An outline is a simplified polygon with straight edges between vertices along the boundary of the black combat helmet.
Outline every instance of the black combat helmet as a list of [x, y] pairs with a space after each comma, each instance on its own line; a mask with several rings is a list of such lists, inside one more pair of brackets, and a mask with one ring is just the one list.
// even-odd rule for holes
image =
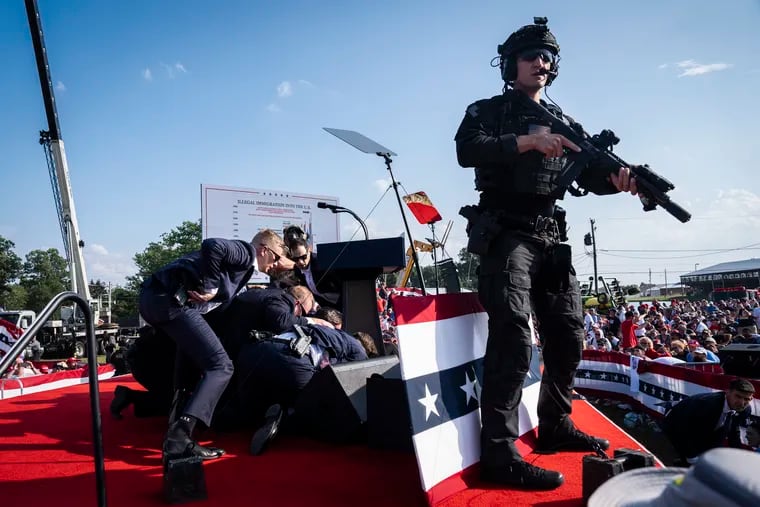
[[524, 26], [510, 35], [504, 43], [499, 45], [497, 49], [500, 59], [500, 67], [504, 81], [511, 85], [516, 78], [516, 57], [522, 50], [537, 48], [545, 48], [552, 52], [556, 57], [550, 69], [550, 73], [547, 80], [547, 87], [556, 78], [558, 70], [559, 53], [560, 49], [558, 42], [547, 26], [548, 21], [546, 17], [534, 17], [534, 24]]

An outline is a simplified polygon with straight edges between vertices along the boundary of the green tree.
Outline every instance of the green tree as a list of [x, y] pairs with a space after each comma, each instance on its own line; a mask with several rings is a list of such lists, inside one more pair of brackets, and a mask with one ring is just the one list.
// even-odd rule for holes
[[458, 257], [459, 262], [455, 263], [457, 267], [460, 283], [463, 289], [476, 290], [478, 285], [477, 274], [477, 270], [480, 262], [479, 257], [468, 252], [466, 248], [462, 248], [459, 252]]
[[112, 289], [111, 297], [112, 299], [112, 321], [120, 323], [125, 319], [135, 319], [138, 315], [138, 292], [122, 287], [116, 287]]
[[150, 243], [143, 252], [135, 254], [133, 259], [138, 268], [138, 274], [128, 278], [128, 288], [137, 294], [140, 285], [145, 278], [166, 264], [184, 255], [200, 249], [202, 236], [200, 221], [193, 222], [187, 220], [169, 232], [161, 234], [159, 241]]
[[47, 250], [33, 250], [26, 255], [20, 280], [20, 284], [27, 292], [26, 308], [38, 312], [57, 294], [66, 290], [69, 286], [69, 275], [66, 261], [60, 254], [57, 249], [51, 248]]
[[90, 280], [89, 284], [90, 294], [92, 299], [96, 300], [100, 297], [106, 295], [108, 291], [108, 287], [106, 283], [99, 279], [96, 281]]
[[[422, 275], [425, 281], [426, 289], [432, 289], [433, 293], [435, 289], [435, 269], [433, 265], [428, 265], [426, 266], [422, 266]], [[421, 284], [419, 282], [419, 277], [416, 268], [413, 268], [407, 286], [410, 287], [421, 288]], [[440, 285], [443, 286], [442, 282], [439, 280]]]
[[18, 283], [9, 286], [9, 291], [4, 295], [1, 306], [7, 310], [18, 310], [27, 309], [27, 290]]
[[11, 292], [11, 284], [20, 277], [22, 266], [22, 260], [13, 250], [16, 244], [0, 235], [0, 303], [10, 307], [4, 298]]

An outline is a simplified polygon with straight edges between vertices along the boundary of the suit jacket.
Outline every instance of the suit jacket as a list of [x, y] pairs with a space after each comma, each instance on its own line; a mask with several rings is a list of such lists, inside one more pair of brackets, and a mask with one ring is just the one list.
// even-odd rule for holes
[[249, 340], [248, 336], [251, 330], [267, 331], [277, 335], [292, 328], [297, 324], [303, 326], [307, 324], [306, 317], [294, 315], [296, 303], [294, 297], [282, 289], [275, 288], [249, 290], [238, 295], [222, 313], [215, 316], [215, 328], [230, 356], [234, 360], [241, 345]]
[[669, 438], [678, 452], [684, 457], [695, 457], [710, 449], [721, 446], [724, 437], [728, 437], [728, 445], [732, 447], [741, 447], [741, 442], [739, 436], [739, 427], [748, 425], [751, 412], [750, 407], [734, 416], [733, 431], [727, 435], [723, 435], [720, 429], [716, 430], [725, 404], [726, 396], [725, 392], [714, 392], [695, 395], [683, 400], [674, 406], [663, 420], [663, 430]]
[[[338, 295], [337, 303], [331, 302], [315, 294], [315, 298], [321, 306], [335, 307], [341, 310], [341, 303], [342, 283], [341, 279], [332, 272], [327, 270], [328, 266], [320, 266], [316, 252], [312, 252], [309, 267], [317, 289], [321, 294], [333, 293]], [[294, 271], [298, 277], [300, 285], [308, 287], [312, 290], [309, 286], [305, 274], [297, 266]]]
[[219, 291], [211, 301], [224, 303], [229, 302], [245, 285], [255, 271], [256, 251], [250, 243], [240, 240], [230, 240], [219, 238], [208, 238], [202, 242], [201, 250], [186, 255], [168, 264], [153, 274], [153, 279], [157, 280], [172, 293], [182, 285], [188, 290], [196, 290], [207, 293], [215, 288]]

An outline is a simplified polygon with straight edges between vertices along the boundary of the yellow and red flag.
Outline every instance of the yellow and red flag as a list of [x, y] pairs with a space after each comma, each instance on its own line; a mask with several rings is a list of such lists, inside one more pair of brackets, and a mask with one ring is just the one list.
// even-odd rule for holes
[[419, 223], [424, 224], [429, 224], [434, 223], [442, 219], [438, 211], [434, 206], [425, 192], [422, 191], [403, 196], [403, 199]]

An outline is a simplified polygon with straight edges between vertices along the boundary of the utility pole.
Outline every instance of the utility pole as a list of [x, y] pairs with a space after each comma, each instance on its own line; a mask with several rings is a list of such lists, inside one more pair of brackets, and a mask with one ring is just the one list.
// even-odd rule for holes
[[591, 236], [593, 252], [594, 281], [594, 291], [597, 298], [599, 294], [598, 287], [598, 280], [597, 261], [597, 257], [595, 237], [595, 220], [590, 218], [591, 232]]
[[667, 270], [668, 269], [664, 268], [665, 290], [665, 294], [667, 295], [668, 293], [668, 289], [667, 274]]
[[650, 267], [649, 269], [649, 284], [651, 287], [652, 283], [652, 272]]

